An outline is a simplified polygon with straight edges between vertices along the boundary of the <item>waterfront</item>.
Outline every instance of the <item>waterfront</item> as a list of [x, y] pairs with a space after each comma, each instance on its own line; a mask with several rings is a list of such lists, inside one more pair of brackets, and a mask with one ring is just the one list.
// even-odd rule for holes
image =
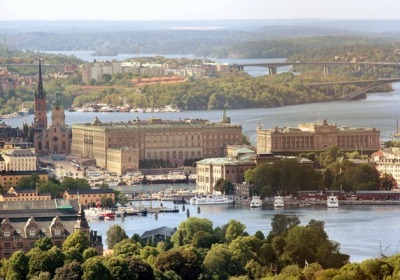
[[[207, 218], [213, 222], [214, 228], [226, 224], [233, 219], [246, 225], [246, 230], [249, 234], [253, 234], [258, 230], [262, 231], [266, 237], [271, 229], [271, 219], [276, 214], [297, 215], [301, 221], [301, 225], [305, 225], [312, 219], [325, 222], [325, 228], [330, 240], [341, 243], [340, 251], [350, 255], [351, 262], [359, 262], [365, 259], [379, 257], [381, 252], [386, 255], [392, 255], [398, 252], [400, 237], [400, 225], [397, 218], [400, 213], [400, 206], [339, 206], [339, 208], [316, 207], [298, 208], [287, 208], [275, 210], [271, 207], [253, 209], [244, 205], [200, 205], [200, 213], [197, 212], [197, 205], [186, 204], [184, 208], [189, 209], [191, 217]], [[179, 213], [159, 213], [157, 217], [150, 215], [145, 217], [137, 216], [130, 216], [123, 219], [119, 218], [113, 221], [91, 221], [89, 226], [103, 236], [103, 241], [105, 241], [107, 231], [110, 226], [116, 223], [125, 229], [127, 235], [131, 236], [136, 233], [140, 235], [149, 230], [164, 226], [173, 227], [178, 227], [181, 222], [187, 219], [186, 210], [182, 211], [181, 204]], [[161, 202], [164, 207], [173, 207], [172, 201], [147, 201], [145, 202], [135, 202], [136, 205], [159, 207]]]
[[[396, 121], [400, 117], [400, 113], [398, 109], [400, 104], [400, 83], [393, 84], [395, 91], [387, 93], [376, 93], [368, 94], [366, 99], [354, 101], [339, 101], [319, 103], [304, 104], [280, 107], [227, 110], [227, 114], [233, 124], [241, 124], [243, 128], [243, 133], [248, 136], [253, 144], [255, 144], [255, 134], [257, 125], [261, 123], [264, 128], [273, 128], [277, 126], [281, 127], [286, 126], [297, 127], [300, 122], [321, 122], [325, 119], [330, 123], [335, 123], [339, 126], [360, 127], [374, 127], [381, 131], [381, 140], [384, 141], [392, 140], [396, 129]], [[103, 122], [107, 122], [111, 121], [116, 122], [132, 120], [138, 118], [144, 120], [154, 116], [159, 118], [173, 120], [191, 118], [207, 119], [213, 122], [220, 121], [224, 112], [220, 110], [213, 111], [201, 110], [195, 111], [169, 112], [146, 113], [88, 112], [65, 112], [65, 119], [67, 124], [71, 125], [75, 123], [85, 123], [92, 122], [96, 116]], [[21, 128], [24, 122], [29, 124], [33, 122], [33, 114], [22, 118], [4, 119], [4, 122], [14, 127], [19, 125]], [[50, 111], [47, 119], [51, 119]]]

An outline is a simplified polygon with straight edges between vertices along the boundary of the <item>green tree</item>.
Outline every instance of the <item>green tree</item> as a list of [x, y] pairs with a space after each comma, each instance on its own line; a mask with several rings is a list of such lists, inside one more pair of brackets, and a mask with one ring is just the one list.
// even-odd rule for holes
[[89, 248], [89, 240], [85, 233], [82, 231], [78, 230], [67, 237], [63, 244], [62, 251], [66, 251], [70, 249], [71, 248], [77, 248], [81, 254], [85, 249]]
[[207, 253], [205, 257], [203, 262], [204, 272], [210, 279], [214, 279], [218, 277], [221, 280], [228, 279], [232, 272], [232, 263], [233, 265], [232, 259], [233, 255], [225, 244], [214, 244], [211, 248]]
[[245, 231], [246, 227], [245, 225], [238, 221], [234, 220], [230, 220], [226, 227], [225, 238], [228, 244], [237, 238], [237, 237], [242, 236], [248, 235]]
[[155, 277], [153, 269], [150, 265], [141, 259], [136, 257], [131, 257], [129, 260], [129, 268], [137, 279], [144, 280], [155, 280]]
[[185, 244], [192, 244], [193, 239], [197, 232], [201, 231], [213, 234], [213, 226], [211, 221], [207, 219], [203, 219], [195, 217], [190, 217], [185, 221], [181, 222], [177, 230], [171, 238], [171, 240], [175, 247]]
[[108, 247], [108, 248], [113, 249], [114, 245], [118, 243], [124, 239], [127, 239], [128, 237], [126, 234], [125, 230], [119, 225], [117, 224], [115, 224], [108, 228], [106, 235], [107, 235], [106, 239], [106, 243]]
[[7, 274], [5, 279], [7, 280], [22, 279], [26, 279], [27, 276], [29, 271], [29, 260], [27, 256], [21, 251], [16, 251], [12, 255], [7, 262]]
[[107, 280], [112, 279], [112, 276], [110, 272], [105, 265], [104, 265], [99, 257], [95, 257], [87, 260], [83, 263], [82, 267], [83, 271], [82, 280], [94, 280], [92, 279], [101, 280]]
[[300, 224], [300, 219], [296, 216], [290, 216], [283, 214], [277, 214], [275, 215], [274, 215], [271, 222], [271, 226], [272, 228], [267, 238], [269, 240], [270, 240], [274, 237], [279, 236], [285, 236], [290, 229]]
[[123, 256], [114, 257], [116, 256], [108, 258], [105, 262], [105, 265], [110, 273], [112, 278], [110, 279], [129, 280], [133, 279], [131, 280], [137, 279], [135, 274], [130, 270], [129, 265], [129, 259]]
[[156, 257], [154, 261], [154, 266], [158, 269], [164, 272], [169, 270], [173, 270], [176, 273], [183, 279], [197, 279], [202, 272], [201, 265], [200, 261], [195, 253], [189, 250], [180, 248], [175, 248], [165, 252], [162, 252], [158, 255]]
[[63, 266], [56, 269], [55, 274], [53, 278], [53, 280], [76, 280], [81, 279], [81, 278], [83, 274], [82, 267], [80, 263], [76, 261], [75, 261], [68, 263]]
[[141, 249], [142, 249], [142, 245], [140, 243], [136, 242], [129, 238], [126, 238], [121, 241], [113, 246], [114, 254], [116, 256], [124, 254], [125, 255], [130, 256], [137, 255], [139, 254]]
[[38, 248], [43, 251], [47, 251], [51, 249], [53, 246], [51, 239], [49, 237], [45, 237], [35, 242], [35, 247]]

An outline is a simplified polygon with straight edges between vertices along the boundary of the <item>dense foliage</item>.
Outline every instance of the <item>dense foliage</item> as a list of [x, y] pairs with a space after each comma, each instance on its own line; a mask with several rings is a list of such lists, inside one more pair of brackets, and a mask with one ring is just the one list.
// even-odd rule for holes
[[311, 167], [301, 163], [294, 159], [287, 158], [270, 164], [266, 163], [257, 165], [254, 169], [248, 170], [244, 176], [247, 183], [254, 184], [255, 188], [254, 192], [263, 197], [275, 196], [278, 193], [286, 195], [290, 194], [296, 196], [298, 191], [303, 190], [342, 190], [346, 192], [354, 192], [364, 190], [391, 190], [397, 188], [396, 182], [391, 175], [385, 174], [380, 174], [371, 163], [365, 163], [357, 164], [352, 160], [362, 158], [357, 152], [351, 153], [343, 153], [336, 147], [332, 147], [320, 154], [317, 163], [321, 165], [321, 168], [315, 170]]
[[[308, 275], [312, 276], [327, 271], [333, 271], [335, 275], [340, 275], [342, 269], [347, 266], [349, 256], [339, 252], [339, 244], [328, 239], [323, 222], [312, 220], [305, 226], [301, 226], [298, 218], [277, 214], [272, 219], [272, 228], [267, 238], [260, 232], [249, 236], [243, 224], [234, 220], [221, 227], [213, 228], [212, 222], [206, 219], [192, 217], [181, 223], [171, 241], [156, 243], [145, 243], [134, 236], [128, 238], [124, 230], [116, 224], [115, 230], [126, 237], [114, 245], [113, 253], [98, 257], [94, 249], [90, 247], [87, 237], [80, 231], [70, 234], [61, 249], [51, 245], [50, 239], [36, 241], [35, 248], [25, 254], [19, 251], [1, 262], [0, 277], [7, 279], [21, 279], [47, 276], [43, 279], [185, 279], [230, 279], [230, 277], [245, 277], [242, 279], [281, 279], [284, 274], [297, 272], [295, 276]], [[394, 271], [395, 265], [382, 260], [382, 266], [386, 265], [388, 270], [384, 272], [387, 276]], [[369, 264], [366, 260], [362, 273], [373, 275], [369, 268], [378, 264]], [[115, 231], [107, 231], [107, 238], [115, 236]]]

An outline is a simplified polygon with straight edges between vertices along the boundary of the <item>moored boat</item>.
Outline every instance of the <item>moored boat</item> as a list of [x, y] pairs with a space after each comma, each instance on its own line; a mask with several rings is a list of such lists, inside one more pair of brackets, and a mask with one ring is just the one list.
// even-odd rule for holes
[[284, 206], [284, 197], [282, 196], [275, 196], [274, 201], [274, 207], [277, 208], [283, 208]]
[[191, 198], [190, 200], [190, 204], [199, 205], [205, 205], [224, 204], [232, 204], [234, 201], [235, 200], [231, 197], [230, 197], [223, 195], [207, 195], [203, 196], [196, 196]]
[[335, 208], [339, 207], [339, 202], [338, 197], [334, 195], [329, 195], [331, 196], [327, 196], [327, 207], [330, 208]]
[[251, 208], [255, 208], [262, 207], [263, 203], [260, 197], [258, 196], [253, 196], [250, 202], [250, 206]]

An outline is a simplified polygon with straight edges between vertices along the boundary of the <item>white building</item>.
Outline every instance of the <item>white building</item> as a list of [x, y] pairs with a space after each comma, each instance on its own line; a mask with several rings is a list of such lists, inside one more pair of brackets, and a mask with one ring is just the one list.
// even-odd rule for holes
[[396, 148], [392, 147], [390, 148], [385, 148], [371, 155], [372, 159], [376, 166], [376, 169], [383, 174], [385, 173], [393, 176], [397, 183], [398, 186], [400, 182], [400, 148]]
[[11, 150], [7, 150], [2, 153], [3, 160], [0, 162], [0, 166], [1, 170], [8, 171], [32, 171], [37, 170], [37, 155], [29, 149], [15, 149]]

